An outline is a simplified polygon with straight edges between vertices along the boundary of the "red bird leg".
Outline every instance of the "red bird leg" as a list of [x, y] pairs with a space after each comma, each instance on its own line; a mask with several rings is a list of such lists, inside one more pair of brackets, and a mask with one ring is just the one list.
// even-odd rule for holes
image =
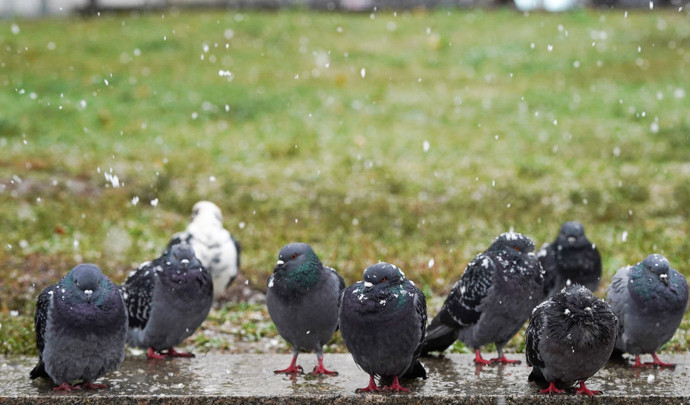
[[652, 363], [642, 363], [640, 360], [640, 359], [639, 355], [635, 355], [635, 361], [633, 365], [630, 366], [633, 368], [642, 368], [650, 366], [652, 366]]
[[69, 391], [73, 390], [80, 389], [82, 388], [78, 385], [72, 385], [68, 384], [70, 383], [64, 382], [58, 386], [53, 388], [54, 391]]
[[655, 352], [653, 352], [652, 355], [653, 359], [653, 363], [644, 363], [655, 366], [664, 367], [675, 368], [676, 364], [672, 363], [665, 363], [660, 360]]
[[393, 392], [409, 392], [410, 390], [401, 386], [399, 383], [398, 376], [395, 376], [390, 386], [384, 388], [385, 390], [389, 390]]
[[497, 347], [498, 355], [498, 357], [490, 360], [491, 363], [510, 364], [519, 364], [522, 362], [519, 360], [511, 360], [505, 357], [505, 356], [502, 350], [502, 347]]
[[82, 386], [83, 388], [88, 389], [100, 389], [107, 388], [107, 385], [105, 384], [96, 384], [88, 381], [82, 384]]
[[165, 355], [159, 354], [156, 353], [153, 348], [150, 347], [148, 352], [147, 357], [149, 360], [152, 359], [165, 359], [166, 357]]
[[555, 382], [551, 381], [549, 387], [543, 390], [538, 391], [543, 394], [558, 394], [565, 393], [565, 390], [558, 389], [555, 384]]
[[279, 374], [299, 374], [303, 373], [303, 369], [300, 365], [296, 365], [297, 355], [293, 355], [292, 361], [288, 367], [288, 368], [281, 370], [275, 370], [274, 373]]
[[172, 357], [180, 357], [191, 358], [196, 356], [192, 353], [190, 352], [184, 353], [186, 352], [177, 352], [174, 348], [170, 348], [167, 352], [167, 356]]
[[339, 374], [337, 373], [339, 372], [327, 370], [323, 365], [323, 356], [317, 356], [318, 364], [319, 365], [315, 366], [311, 374], [316, 375], [330, 375], [334, 376]]
[[377, 386], [373, 375], [370, 375], [370, 381], [368, 386], [364, 388], [360, 388], [355, 391], [357, 393], [372, 392], [376, 392], [381, 390]]
[[486, 365], [491, 364], [491, 360], [487, 360], [483, 359], [479, 350], [480, 349], [475, 349], [475, 356], [474, 363], [479, 364]]
[[582, 394], [592, 396], [597, 395], [602, 393], [600, 391], [592, 390], [588, 389], [585, 385], [585, 381], [580, 381], [580, 387], [576, 389], [576, 393], [578, 394]]

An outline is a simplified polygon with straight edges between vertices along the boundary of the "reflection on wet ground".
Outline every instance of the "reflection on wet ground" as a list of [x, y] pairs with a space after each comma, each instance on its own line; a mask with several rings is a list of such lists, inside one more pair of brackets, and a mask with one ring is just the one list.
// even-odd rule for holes
[[[108, 384], [109, 389], [78, 391], [69, 393], [53, 392], [46, 380], [31, 381], [27, 376], [37, 360], [33, 357], [0, 357], [0, 403], [12, 398], [41, 397], [53, 399], [70, 396], [105, 396], [109, 397], [136, 396], [193, 396], [199, 398], [226, 397], [244, 398], [309, 397], [332, 397], [341, 402], [346, 398], [361, 399], [361, 394], [354, 394], [355, 389], [367, 386], [368, 376], [358, 368], [348, 354], [333, 354], [325, 356], [325, 367], [339, 371], [339, 376], [322, 376], [300, 375], [295, 378], [274, 374], [272, 370], [282, 368], [290, 361], [290, 355], [272, 355], [250, 354], [239, 355], [209, 354], [190, 359], [148, 360], [144, 357], [128, 356], [119, 371], [111, 373], [98, 381]], [[472, 361], [473, 355], [454, 354], [443, 357], [422, 359], [429, 372], [429, 379], [402, 382], [412, 390], [412, 394], [397, 394], [398, 401], [405, 397], [405, 401], [427, 399], [477, 398], [483, 397], [492, 403], [536, 401], [541, 403], [548, 398], [537, 395], [537, 388], [526, 381], [530, 370], [525, 364], [476, 366]], [[659, 398], [674, 399], [675, 403], [689, 399], [688, 376], [690, 357], [683, 355], [664, 354], [661, 359], [678, 363], [676, 369], [659, 369], [655, 368], [635, 369], [619, 364], [610, 364], [587, 382], [589, 388], [603, 391], [600, 400], [625, 397], [629, 399], [641, 396], [655, 397], [658, 404]], [[307, 370], [311, 370], [316, 362], [314, 354], [302, 354], [299, 363]], [[559, 402], [575, 398], [571, 396], [560, 396]]]

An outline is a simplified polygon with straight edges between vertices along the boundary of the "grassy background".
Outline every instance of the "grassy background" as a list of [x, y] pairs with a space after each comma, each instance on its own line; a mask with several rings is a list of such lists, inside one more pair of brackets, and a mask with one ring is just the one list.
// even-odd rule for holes
[[[562, 221], [578, 219], [602, 252], [605, 278], [599, 293], [602, 297], [613, 272], [654, 252], [665, 254], [674, 267], [690, 275], [687, 216], [690, 211], [690, 18], [685, 10], [602, 11], [582, 10], [567, 14], [521, 14], [508, 9], [360, 14], [295, 12], [259, 13], [245, 11], [106, 15], [90, 19], [75, 18], [0, 21], [0, 325], [1, 353], [33, 353], [32, 317], [37, 293], [80, 262], [95, 262], [117, 283], [140, 262], [157, 257], [171, 234], [184, 228], [194, 201], [208, 198], [223, 208], [226, 226], [243, 243], [243, 272], [252, 287], [263, 289], [280, 247], [293, 240], [311, 243], [324, 262], [337, 268], [349, 284], [359, 279], [365, 267], [380, 260], [396, 263], [429, 295], [442, 298], [473, 256], [484, 250], [499, 233], [512, 229], [530, 235], [538, 246], [554, 239]], [[202, 332], [191, 340], [196, 346], [232, 350], [224, 335], [247, 341], [276, 334], [261, 306], [241, 303], [218, 307], [204, 327], [222, 332], [208, 339]], [[685, 350], [685, 323], [670, 347]], [[431, 316], [443, 299], [432, 299]], [[519, 351], [521, 336], [513, 344]]]

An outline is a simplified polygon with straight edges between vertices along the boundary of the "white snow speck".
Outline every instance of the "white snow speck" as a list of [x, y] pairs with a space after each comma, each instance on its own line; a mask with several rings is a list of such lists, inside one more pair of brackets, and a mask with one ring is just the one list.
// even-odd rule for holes
[[16, 24], [12, 24], [11, 26], [11, 30], [12, 34], [16, 35], [20, 33], [20, 29], [18, 25]]
[[627, 231], [624, 231], [621, 236], [621, 238], [622, 242], [626, 242], [627, 241], [628, 233]]
[[386, 305], [386, 301], [387, 300], [383, 299], [379, 301], [379, 304], [384, 306]]
[[157, 198], [152, 200], [151, 199], [150, 204], [151, 206], [156, 207], [158, 205], [159, 201], [159, 199]]
[[428, 268], [432, 268], [434, 266], [435, 262], [434, 258], [432, 257], [428, 262]]
[[423, 143], [423, 150], [424, 152], [428, 152], [430, 147], [430, 144], [428, 140], [424, 140]]
[[[656, 377], [652, 374], [649, 374], [647, 377], [647, 383], [650, 384], [654, 382], [655, 378]], [[651, 2], [650, 3], [651, 5]]]
[[272, 288], [274, 284], [274, 279], [272, 275], [269, 279], [268, 288]]
[[131, 203], [134, 207], [135, 206], [137, 205], [139, 201], [139, 197], [138, 196], [134, 196], [131, 200]]
[[365, 78], [366, 74], [366, 70], [365, 68], [361, 68], [360, 73], [361, 77], [364, 78]]
[[15, 310], [11, 310], [10, 312], [10, 316], [12, 317], [16, 317], [19, 316], [19, 311]]
[[570, 310], [566, 308], [564, 312], [564, 314], [569, 316], [571, 313], [571, 311]]
[[373, 287], [373, 283], [366, 281], [365, 280], [364, 285], [366, 288], [370, 288]]

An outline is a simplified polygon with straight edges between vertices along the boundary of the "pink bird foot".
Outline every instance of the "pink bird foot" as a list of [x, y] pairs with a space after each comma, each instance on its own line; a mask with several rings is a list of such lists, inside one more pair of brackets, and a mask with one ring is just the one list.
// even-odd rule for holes
[[548, 388], [538, 391], [542, 394], [560, 394], [565, 393], [565, 390], [558, 389], [555, 384], [556, 383], [552, 381], [550, 384]]
[[381, 389], [377, 386], [374, 378], [373, 375], [370, 375], [370, 381], [368, 386], [364, 388], [360, 388], [355, 390], [356, 393], [377, 392]]
[[598, 395], [602, 393], [600, 391], [592, 390], [588, 389], [585, 385], [585, 381], [581, 381], [580, 383], [580, 387], [576, 389], [576, 394], [582, 394], [590, 396]]

